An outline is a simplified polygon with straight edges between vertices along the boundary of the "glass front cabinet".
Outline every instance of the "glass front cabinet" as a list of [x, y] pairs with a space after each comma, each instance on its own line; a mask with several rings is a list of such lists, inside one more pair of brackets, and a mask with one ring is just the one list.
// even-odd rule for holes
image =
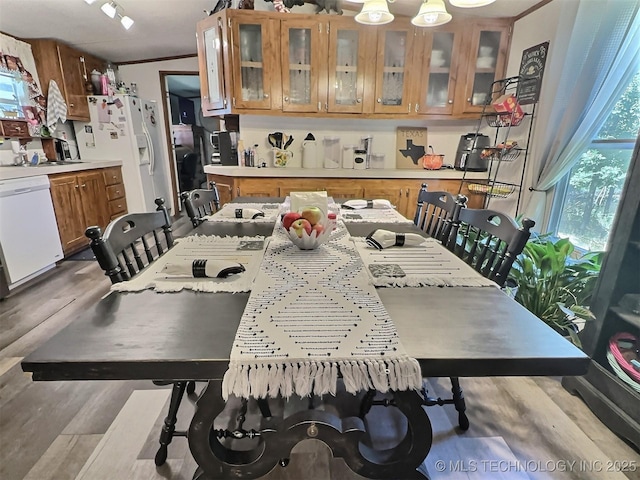
[[201, 103], [203, 114], [214, 114], [218, 110], [222, 110], [227, 107], [228, 97], [226, 89], [224, 57], [223, 51], [226, 47], [226, 39], [223, 19], [219, 17], [210, 17], [205, 21], [199, 23], [197, 34], [199, 51], [204, 54], [199, 56], [200, 85], [201, 93]]

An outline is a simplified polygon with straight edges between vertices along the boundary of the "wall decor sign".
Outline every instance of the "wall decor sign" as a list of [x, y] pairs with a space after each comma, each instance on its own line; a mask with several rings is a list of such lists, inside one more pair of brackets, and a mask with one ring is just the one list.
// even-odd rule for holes
[[548, 41], [522, 51], [523, 53], [519, 70], [520, 80], [518, 86], [517, 96], [518, 100], [521, 105], [533, 104], [538, 102], [546, 60], [549, 49], [549, 43]]
[[421, 127], [397, 127], [396, 144], [396, 168], [401, 169], [413, 169], [417, 168], [422, 169], [422, 157], [425, 155], [428, 144], [427, 135], [427, 128]]

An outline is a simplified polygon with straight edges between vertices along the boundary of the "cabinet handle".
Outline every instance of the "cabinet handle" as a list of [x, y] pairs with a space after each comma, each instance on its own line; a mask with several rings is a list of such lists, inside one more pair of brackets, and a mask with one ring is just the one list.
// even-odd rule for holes
[[400, 189], [400, 198], [402, 195], [402, 189]]
[[83, 77], [86, 82], [88, 79], [86, 67], [85, 59], [82, 55], [80, 58], [80, 62], [82, 63], [83, 71]]
[[377, 103], [382, 103], [382, 99], [381, 98], [377, 98]]
[[406, 194], [407, 199], [409, 196], [409, 190], [407, 187]]
[[419, 105], [417, 102], [415, 105], [415, 112], [417, 113], [419, 110]]
[[81, 186], [82, 188], [86, 188], [86, 184], [82, 184]]
[[74, 187], [77, 189], [79, 188], [79, 185], [76, 184]]
[[70, 107], [74, 107], [75, 105], [72, 103], [69, 104]]
[[237, 187], [236, 192], [237, 192], [237, 196], [240, 196], [240, 191], [239, 187]]
[[264, 95], [263, 93], [263, 98], [266, 99], [268, 99], [269, 98], [269, 94], [265, 93]]
[[118, 177], [115, 175], [111, 178], [115, 179]]
[[285, 102], [288, 102], [289, 101], [289, 97], [287, 96], [285, 96], [284, 99]]
[[328, 103], [325, 103], [325, 111], [328, 111]]
[[467, 102], [470, 103], [471, 103], [472, 99], [471, 98], [467, 98]]
[[362, 98], [357, 98], [357, 103], [362, 103]]
[[449, 99], [448, 102], [448, 104], [453, 104], [453, 100], [451, 99]]

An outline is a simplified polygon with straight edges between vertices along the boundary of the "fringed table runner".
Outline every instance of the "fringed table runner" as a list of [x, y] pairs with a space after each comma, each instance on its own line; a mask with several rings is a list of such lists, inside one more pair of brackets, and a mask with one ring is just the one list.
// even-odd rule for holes
[[[203, 217], [206, 221], [213, 222], [268, 223], [274, 223], [282, 209], [282, 204], [278, 203], [227, 203], [215, 214]], [[242, 215], [238, 215], [238, 210], [256, 210], [261, 212], [265, 215], [254, 218], [242, 218]]]
[[395, 326], [364, 271], [364, 266], [343, 224], [339, 222], [329, 241], [314, 250], [302, 251], [291, 243], [280, 224], [276, 225], [237, 331], [231, 353], [229, 368], [224, 377], [222, 387], [225, 400], [231, 394], [243, 397], [289, 397], [294, 394], [301, 396], [335, 394], [339, 372], [347, 391], [352, 393], [372, 389], [379, 391], [421, 389], [421, 374], [418, 362], [407, 355], [399, 339]]
[[352, 238], [357, 250], [365, 265], [373, 285], [383, 287], [455, 286], [472, 287], [497, 286], [494, 282], [485, 278], [462, 260], [444, 247], [436, 239], [428, 238], [422, 245], [416, 246], [392, 247], [381, 250], [368, 246], [364, 238]]
[[340, 217], [343, 221], [348, 222], [386, 223], [412, 223], [412, 220], [408, 219], [394, 209], [356, 209], [358, 210], [341, 208], [340, 211]]
[[[111, 290], [116, 291], [132, 292], [152, 289], [157, 292], [177, 292], [184, 289], [202, 292], [228, 292], [233, 293], [250, 291], [255, 277], [258, 271], [266, 242], [264, 237], [223, 237], [194, 235], [178, 239], [172, 248], [144, 270], [130, 280], [112, 285]], [[231, 275], [226, 278], [192, 278], [176, 277], [162, 272], [167, 265], [191, 265], [195, 259], [217, 260], [241, 263], [245, 269], [244, 272]]]

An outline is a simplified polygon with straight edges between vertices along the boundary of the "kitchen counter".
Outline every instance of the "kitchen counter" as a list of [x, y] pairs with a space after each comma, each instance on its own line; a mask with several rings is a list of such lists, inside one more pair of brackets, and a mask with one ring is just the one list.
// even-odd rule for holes
[[5, 180], [43, 175], [48, 175], [60, 173], [65, 173], [112, 167], [121, 166], [123, 162], [110, 160], [110, 161], [75, 162], [62, 165], [50, 165], [26, 166], [0, 166], [0, 180]]
[[[459, 180], [464, 175], [462, 171], [447, 169], [436, 170], [414, 169], [368, 169], [364, 170], [348, 169], [328, 169], [320, 168], [314, 169], [292, 168], [263, 168], [206, 165], [203, 171], [208, 174], [235, 177], [274, 178], [347, 178], [370, 179], [415, 179], [419, 180], [438, 179], [450, 179]], [[467, 172], [466, 179], [487, 180], [487, 172]]]

